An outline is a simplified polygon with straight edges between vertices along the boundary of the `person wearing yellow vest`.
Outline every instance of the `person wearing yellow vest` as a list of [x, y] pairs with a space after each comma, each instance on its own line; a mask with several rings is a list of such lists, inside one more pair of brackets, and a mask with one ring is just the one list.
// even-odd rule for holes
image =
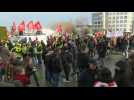
[[22, 51], [21, 44], [17, 43], [15, 47], [11, 49], [11, 52], [15, 52], [18, 59], [19, 57], [21, 60], [22, 56]]
[[35, 52], [37, 56], [38, 64], [39, 67], [41, 67], [42, 61], [42, 52], [43, 52], [41, 43], [39, 42], [37, 42], [37, 46], [36, 47]]
[[22, 52], [23, 58], [25, 58], [27, 54], [27, 49], [26, 44], [23, 44], [22, 47]]
[[8, 42], [6, 41], [5, 40], [4, 45], [7, 49], [9, 49], [8, 46]]

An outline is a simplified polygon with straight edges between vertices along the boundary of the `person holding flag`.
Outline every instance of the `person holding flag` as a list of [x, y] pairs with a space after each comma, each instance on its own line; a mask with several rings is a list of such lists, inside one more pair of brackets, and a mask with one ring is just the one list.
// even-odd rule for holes
[[34, 28], [34, 25], [32, 19], [27, 25], [27, 27], [29, 32], [33, 32]]
[[62, 28], [60, 24], [57, 24], [56, 26], [56, 30], [55, 31], [60, 34], [62, 33]]
[[36, 34], [40, 34], [41, 32], [42, 27], [39, 21], [37, 21], [34, 25], [34, 29], [36, 30]]
[[25, 30], [25, 22], [23, 20], [19, 25], [18, 27], [19, 35], [23, 35], [23, 33]]

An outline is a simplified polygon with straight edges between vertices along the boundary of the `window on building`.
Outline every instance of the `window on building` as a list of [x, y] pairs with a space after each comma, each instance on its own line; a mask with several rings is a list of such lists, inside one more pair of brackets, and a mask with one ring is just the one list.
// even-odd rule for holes
[[116, 22], [117, 23], [119, 23], [118, 19]]
[[120, 16], [120, 19], [123, 19], [123, 16]]
[[119, 12], [117, 12], [117, 15], [119, 15]]
[[123, 31], [123, 28], [121, 28], [120, 31]]
[[122, 23], [120, 26], [121, 27], [123, 27]]
[[119, 17], [116, 17], [116, 19], [119, 19]]
[[118, 23], [116, 26], [117, 27], [119, 27]]
[[124, 20], [124, 23], [127, 23], [127, 20]]
[[123, 23], [123, 20], [120, 20], [120, 23]]
[[115, 21], [112, 22], [115, 23]]
[[115, 17], [112, 18], [115, 19]]
[[127, 19], [127, 16], [124, 16], [124, 19]]
[[124, 27], [126, 27], [126, 24], [124, 24]]

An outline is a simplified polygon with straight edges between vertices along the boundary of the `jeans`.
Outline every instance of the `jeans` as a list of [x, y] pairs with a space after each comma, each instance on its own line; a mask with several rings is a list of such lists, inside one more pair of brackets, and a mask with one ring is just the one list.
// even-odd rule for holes
[[73, 73], [75, 73], [77, 69], [77, 61], [76, 58], [73, 62], [72, 67]]
[[32, 57], [33, 64], [36, 66], [37, 64], [37, 59], [35, 55], [34, 57]]
[[3, 76], [5, 76], [5, 69], [4, 68], [0, 68], [0, 79], [3, 79]]
[[42, 63], [42, 61], [41, 54], [37, 54], [37, 56], [38, 64], [41, 65]]
[[94, 56], [94, 49], [91, 49], [90, 47], [89, 52], [89, 56], [92, 57]]
[[50, 82], [53, 87], [58, 87], [60, 78], [60, 73], [54, 73], [47, 70], [46, 71], [46, 80]]
[[69, 78], [71, 70], [72, 65], [70, 64], [66, 64], [68, 65], [63, 65], [65, 76], [67, 81], [68, 79], [69, 81]]
[[125, 53], [125, 57], [128, 58], [128, 50], [126, 49], [124, 53]]
[[128, 47], [124, 50], [123, 51], [123, 57], [124, 55], [127, 59], [128, 57]]

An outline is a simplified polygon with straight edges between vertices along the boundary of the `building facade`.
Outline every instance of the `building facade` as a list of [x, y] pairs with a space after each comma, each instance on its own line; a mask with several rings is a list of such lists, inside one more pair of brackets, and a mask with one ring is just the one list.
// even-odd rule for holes
[[106, 23], [106, 17], [105, 19], [106, 15], [105, 17], [105, 12], [96, 12], [98, 13], [93, 13], [92, 16], [92, 31], [94, 32], [103, 31], [105, 29], [106, 25], [105, 21]]
[[117, 31], [126, 32], [133, 32], [133, 12], [95, 12], [97, 13], [93, 13], [92, 18], [93, 31], [95, 32], [96, 31], [102, 31], [107, 30], [115, 32]]

